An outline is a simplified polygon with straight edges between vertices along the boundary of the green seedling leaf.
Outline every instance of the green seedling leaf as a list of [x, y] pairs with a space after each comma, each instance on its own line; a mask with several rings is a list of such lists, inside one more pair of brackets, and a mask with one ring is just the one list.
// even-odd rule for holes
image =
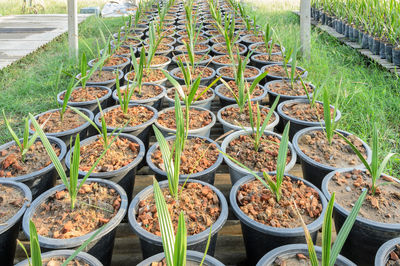
[[176, 236], [175, 241], [174, 256], [174, 264], [172, 265], [180, 265], [185, 266], [186, 264], [187, 243], [187, 232], [185, 224], [185, 220], [183, 211], [181, 211], [180, 214], [178, 222], [178, 227]]
[[29, 227], [30, 235], [29, 233], [30, 241], [31, 256], [32, 264], [35, 266], [42, 266], [41, 251], [39, 243], [38, 236], [35, 225], [34, 224], [32, 220], [30, 220], [29, 223]]

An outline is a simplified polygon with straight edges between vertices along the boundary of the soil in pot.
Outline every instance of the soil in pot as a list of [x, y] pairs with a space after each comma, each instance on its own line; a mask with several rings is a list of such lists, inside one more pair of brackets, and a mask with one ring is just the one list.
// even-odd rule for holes
[[[157, 65], [159, 65], [167, 63], [169, 60], [169, 58], [165, 56], [161, 55], [154, 55], [154, 56], [151, 61], [150, 66]], [[137, 58], [137, 63], [141, 62], [140, 61], [140, 58]]]
[[[268, 89], [273, 92], [278, 94], [290, 96], [301, 96], [305, 95], [305, 92], [301, 82], [295, 82], [293, 88], [291, 85], [290, 81], [286, 80], [281, 80], [283, 81], [275, 82], [268, 84]], [[305, 84], [307, 89], [309, 93], [313, 93], [313, 89], [310, 84], [306, 83]]]
[[385, 266], [393, 266], [400, 265], [400, 246], [398, 243], [396, 246], [395, 244], [395, 249], [389, 254], [389, 258]]
[[[298, 253], [297, 254], [288, 256], [280, 256], [276, 257], [276, 258], [272, 265], [275, 266], [284, 266], [288, 265], [293, 266], [311, 266], [312, 264], [308, 254]], [[318, 260], [319, 263], [321, 263], [321, 260]]]
[[108, 223], [117, 213], [121, 204], [121, 198], [118, 192], [114, 189], [99, 183], [93, 182], [89, 184], [84, 184], [78, 193], [77, 200], [74, 210], [71, 211], [69, 195], [66, 189], [58, 191], [49, 197], [42, 203], [36, 209], [32, 219], [37, 229], [39, 235], [46, 237], [58, 239], [67, 239], [80, 236], [85, 235], [98, 229], [104, 224]]
[[[205, 44], [196, 44], [194, 47], [194, 52], [198, 52], [207, 50], [208, 48], [209, 50], [209, 46]], [[176, 46], [176, 51], [187, 53], [187, 50], [185, 45], [181, 45], [177, 47]]]
[[[99, 172], [108, 172], [112, 171], [117, 170], [127, 165], [133, 161], [138, 156], [140, 149], [140, 145], [126, 138], [122, 138], [118, 137], [112, 144], [107, 151], [96, 167], [93, 171], [94, 173]], [[88, 172], [97, 160], [101, 155], [104, 150], [104, 142], [102, 138], [99, 138], [95, 141], [94, 141], [87, 145], [81, 146], [80, 151], [80, 163], [79, 170], [86, 172]], [[108, 140], [111, 142], [114, 137], [112, 137]]]
[[[287, 77], [285, 70], [283, 65], [272, 65], [265, 68], [265, 71], [268, 71], [268, 75], [272, 76], [283, 77]], [[302, 75], [303, 71], [299, 69], [296, 68], [296, 71], [295, 76], [299, 76]], [[288, 70], [289, 77], [290, 77], [292, 69], [289, 65], [287, 68]]]
[[118, 74], [116, 72], [112, 71], [101, 71], [97, 70], [93, 72], [92, 76], [90, 76], [87, 82], [103, 82], [113, 80], [114, 82]]
[[10, 219], [21, 209], [27, 199], [25, 197], [21, 190], [16, 187], [8, 185], [0, 184], [0, 224], [4, 224], [5, 223]]
[[[194, 235], [204, 231], [214, 223], [218, 218], [221, 212], [220, 204], [218, 196], [207, 186], [197, 183], [188, 183], [183, 190], [179, 185], [179, 190], [181, 192], [179, 201], [176, 201], [169, 193], [168, 188], [162, 190], [168, 209], [170, 213], [175, 232], [176, 232], [180, 212], [183, 211], [185, 216], [187, 231], [187, 235]], [[139, 202], [139, 207], [138, 216], [136, 217], [137, 221], [145, 230], [158, 236], [161, 236], [154, 196], [152, 195]]]
[[[108, 93], [108, 91], [102, 88], [96, 87], [84, 87], [86, 88], [79, 87], [81, 88], [74, 89], [71, 93], [70, 97], [68, 101], [71, 102], [84, 102], [89, 101], [96, 100], [96, 98], [100, 99]], [[60, 96], [60, 100], [64, 100], [65, 93], [61, 95]]]
[[[192, 130], [202, 128], [208, 125], [212, 122], [212, 117], [208, 111], [204, 110], [199, 110], [193, 108], [189, 110], [189, 130]], [[176, 129], [175, 110], [171, 109], [159, 114], [157, 121], [159, 124], [170, 129]], [[184, 123], [186, 124], [186, 112], [185, 108], [182, 108], [183, 116]]]
[[[53, 257], [49, 259], [43, 259], [42, 261], [42, 265], [45, 266], [60, 266], [69, 258], [67, 257]], [[72, 260], [66, 265], [71, 266], [90, 266], [88, 263], [83, 260], [77, 259], [76, 258]]]
[[[261, 138], [259, 147], [257, 152], [254, 148], [254, 139], [249, 135], [241, 135], [237, 138], [231, 141], [228, 145], [226, 149], [226, 153], [230, 156], [244, 165], [250, 169], [257, 172], [270, 172], [276, 170], [276, 164], [279, 150], [280, 140], [277, 136], [273, 135], [268, 135], [264, 134]], [[289, 149], [287, 153], [287, 158], [286, 162], [289, 163], [292, 156]]]
[[[221, 113], [221, 115], [222, 119], [229, 123], [237, 126], [246, 127], [251, 127], [250, 121], [250, 117], [249, 108], [246, 104], [245, 108], [241, 114], [240, 111], [239, 107], [229, 107], [224, 109]], [[268, 114], [270, 110], [269, 109], [260, 107], [261, 121], [261, 125]], [[252, 107], [253, 121], [257, 121], [257, 109], [255, 104], [252, 104]], [[273, 115], [270, 119], [268, 124], [270, 124], [274, 122], [276, 118], [275, 119], [275, 115]]]
[[245, 36], [243, 39], [245, 41], [251, 43], [263, 42], [264, 40], [262, 32], [261, 34], [260, 32], [257, 36], [253, 34]]
[[267, 54], [258, 54], [253, 57], [254, 59], [259, 60], [265, 62], [283, 62], [283, 56], [280, 54], [271, 54], [271, 56], [270, 56]]
[[[212, 61], [220, 64], [224, 64], [227, 65], [232, 64], [232, 61], [229, 55], [224, 55], [222, 56], [214, 57]], [[234, 56], [234, 60], [235, 64], [238, 64], [238, 57], [236, 53]], [[241, 55], [240, 57], [242, 60], [243, 61], [245, 60], [245, 56]]]
[[[297, 215], [293, 205], [294, 200], [300, 213], [305, 223], [309, 224], [316, 220], [321, 215], [323, 208], [318, 192], [312, 188], [305, 185], [301, 180], [293, 180], [289, 177], [285, 176], [282, 183], [282, 196], [279, 202], [276, 201], [275, 195], [258, 180], [254, 180], [244, 184], [238, 190], [236, 199], [241, 210], [250, 218], [258, 222], [269, 226], [283, 228], [291, 228], [302, 227], [301, 222]], [[270, 176], [275, 182], [277, 176]]]
[[[194, 62], [197, 63], [198, 63], [205, 60], [209, 60], [210, 56], [209, 55], [201, 54], [194, 54]], [[180, 54], [175, 56], [176, 61], [179, 62], [179, 58], [183, 63], [191, 62], [190, 61], [188, 54]]]
[[[156, 53], [161, 53], [166, 52], [171, 50], [171, 46], [170, 46], [166, 44], [159, 44], [159, 47], [158, 45]], [[149, 46], [147, 45], [143, 47], [146, 49], [147, 52], [149, 48]]]
[[114, 52], [112, 56], [117, 56], [130, 55], [131, 51], [130, 48], [126, 47], [119, 47], [118, 49], [114, 50]]
[[[217, 52], [221, 54], [227, 54], [228, 52], [226, 45], [221, 43], [213, 46], [213, 49]], [[233, 51], [237, 51], [238, 50], [240, 54], [241, 53], [245, 50], [245, 47], [240, 46], [239, 44], [235, 43], [236, 44], [232, 45], [232, 49]]]
[[[234, 97], [232, 94], [231, 90], [229, 89], [225, 86], [221, 86], [219, 89], [219, 94], [220, 92], [223, 96], [234, 99]], [[250, 99], [256, 98], [262, 95], [263, 95], [264, 91], [261, 87], [257, 85], [252, 94], [250, 97], [252, 98]], [[235, 81], [232, 80], [227, 82], [230, 87], [236, 96], [237, 95], [239, 94], [239, 91]], [[250, 87], [250, 84], [247, 85]]]
[[[204, 36], [198, 36], [197, 39], [197, 43], [203, 43], [208, 41], [208, 38]], [[185, 36], [181, 38], [180, 41], [181, 43], [186, 42], [184, 43], [189, 43], [189, 37]]]
[[[315, 130], [303, 135], [298, 141], [298, 144], [302, 152], [307, 156], [313, 160], [319, 163], [337, 168], [347, 168], [362, 164], [357, 156], [348, 144], [340, 137], [336, 134], [334, 134], [331, 145], [330, 146], [324, 132], [319, 130]], [[353, 135], [346, 136], [353, 144], [363, 155], [366, 159], [366, 151], [361, 141], [357, 137]]]
[[[84, 124], [87, 121], [71, 109], [67, 108], [65, 112], [62, 121], [61, 119], [59, 110], [52, 112], [46, 113], [37, 118], [39, 125], [44, 125], [42, 129], [46, 133], [55, 133], [67, 131], [78, 127]], [[33, 125], [31, 125], [31, 130], [35, 130]]]
[[[198, 90], [196, 92], [194, 99], [195, 99], [198, 97], [197, 101], [200, 101], [205, 100], [211, 97], [212, 97], [213, 93], [211, 90], [206, 90], [208, 91], [203, 94], [201, 95], [201, 94], [204, 90], [207, 87], [205, 86], [200, 85]], [[177, 89], [173, 88], [169, 90], [167, 94], [170, 99], [174, 99], [176, 90]], [[188, 95], [189, 93], [189, 92], [186, 86], [184, 85], [181, 86], [181, 87], [185, 95]], [[179, 98], [182, 102], [183, 100], [179, 93], [178, 94]], [[201, 96], [199, 97], [200, 94]]]
[[[139, 87], [135, 87], [134, 90], [135, 90], [131, 97], [131, 101], [137, 100], [141, 100], [153, 98], [161, 94], [163, 91], [162, 87], [156, 85], [150, 84], [142, 84], [141, 90], [139, 95]], [[125, 89], [121, 89], [121, 92], [122, 98], [125, 92]]]
[[[22, 160], [21, 153], [19, 147], [15, 145], [11, 145], [11, 146], [4, 150], [0, 151], [0, 177], [13, 177], [20, 176], [32, 173], [38, 171], [51, 164], [51, 161], [44, 147], [40, 141], [36, 141], [30, 148], [25, 155], [25, 161]], [[54, 143], [52, 146], [58, 157], [60, 153], [60, 150]]]
[[[265, 43], [258, 43], [251, 46], [251, 50], [252, 50], [258, 53], [268, 53], [270, 48], [270, 44], [268, 44], [268, 50], [267, 47], [266, 48]], [[274, 44], [274, 47], [272, 49], [272, 53], [277, 53], [281, 52], [280, 47], [278, 44]]]
[[[116, 56], [109, 56], [104, 62], [104, 67], [111, 67], [121, 65], [127, 62], [128, 60], [127, 58]], [[99, 60], [97, 59], [95, 59], [94, 62], [94, 64]]]
[[141, 40], [135, 39], [124, 39], [126, 40], [122, 40], [120, 44], [120, 45], [129, 46], [135, 46], [135, 47], [140, 45], [141, 44]]
[[[366, 199], [363, 204], [358, 215], [362, 217], [376, 222], [393, 224], [400, 223], [400, 184], [393, 182], [394, 183], [378, 186], [374, 196], [371, 194], [367, 195]], [[335, 192], [336, 194], [335, 201], [346, 210], [351, 211], [354, 199], [358, 198], [361, 193], [363, 188], [370, 188], [372, 183], [371, 176], [365, 172], [360, 170], [355, 169], [343, 173], [339, 172], [335, 173], [328, 185], [328, 190], [330, 193]], [[392, 182], [392, 179], [382, 176], [377, 182], [378, 185], [388, 182]]]
[[[165, 37], [160, 41], [160, 45], [170, 45], [175, 42], [174, 38], [170, 37]], [[150, 39], [146, 39], [145, 44], [148, 45], [148, 40]]]
[[[209, 143], [206, 139], [194, 137], [186, 140], [184, 149], [181, 156], [180, 174], [185, 175], [197, 173], [205, 170], [214, 165], [218, 158], [219, 154], [218, 149], [214, 143]], [[161, 152], [158, 147], [154, 152], [151, 157], [152, 161], [157, 167], [163, 171], [165, 171], [164, 163], [163, 161]], [[171, 150], [174, 140], [169, 140], [168, 144]]]
[[[212, 76], [214, 72], [210, 68], [206, 67], [198, 66], [193, 69], [192, 67], [189, 67], [191, 72], [191, 76], [192, 80], [194, 80], [199, 77], [203, 78], [207, 78]], [[184, 79], [184, 75], [181, 70], [180, 68], [175, 74], [177, 78]]]
[[[164, 74], [161, 69], [156, 69], [148, 68], [150, 69], [146, 69], [143, 71], [143, 75], [142, 82], [149, 83], [156, 82], [162, 80], [166, 78]], [[134, 72], [130, 72], [127, 76], [127, 78], [131, 81], [133, 81], [135, 77], [135, 73]]]
[[[229, 66], [225, 67], [223, 67], [219, 68], [219, 73], [223, 76], [229, 77], [234, 79], [235, 75], [235, 69]], [[244, 78], [252, 78], [256, 77], [259, 73], [259, 70], [256, 68], [250, 67], [246, 67], [243, 74], [244, 76]]]
[[151, 119], [154, 115], [154, 112], [145, 106], [140, 105], [128, 107], [126, 115], [123, 111], [120, 106], [107, 111], [104, 115], [105, 120], [108, 127], [117, 128], [123, 128], [127, 123], [127, 126], [134, 127], [144, 123]]
[[[315, 102], [315, 106], [312, 108], [310, 104], [305, 102], [292, 102], [294, 103], [285, 104], [282, 109], [282, 110], [287, 116], [298, 119], [299, 120], [312, 122], [316, 122], [323, 121], [324, 117], [324, 111], [323, 104], [321, 103]], [[331, 117], [333, 116], [334, 110], [335, 109], [331, 108]]]

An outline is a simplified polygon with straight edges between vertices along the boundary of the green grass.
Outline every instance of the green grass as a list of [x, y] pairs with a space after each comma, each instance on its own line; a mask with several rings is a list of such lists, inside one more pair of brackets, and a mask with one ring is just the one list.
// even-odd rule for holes
[[[0, 4], [0, 14], [4, 16], [6, 15], [29, 14], [58, 14], [67, 13], [67, 0], [32, 0], [32, 8], [27, 8], [24, 13], [23, 8], [24, 0], [2, 0]], [[77, 0], [78, 8], [79, 13], [80, 8], [94, 6], [98, 6], [102, 8], [106, 2], [106, 0]]]
[[[326, 34], [314, 29], [312, 33], [311, 61], [300, 60], [297, 64], [308, 70], [308, 80], [318, 87], [324, 86], [329, 89], [333, 101], [338, 93], [340, 93], [340, 101], [339, 108], [342, 113], [342, 118], [339, 124], [339, 128], [356, 134], [370, 144], [374, 122], [376, 121], [380, 136], [381, 157], [390, 151], [400, 152], [400, 83], [398, 77], [383, 69], [378, 65], [368, 61], [355, 50], [340, 43], [335, 39]], [[279, 12], [269, 13], [266, 8], [262, 10], [258, 9], [257, 14], [258, 24], [263, 25], [268, 21], [275, 29], [284, 46], [293, 46], [296, 41], [299, 48], [299, 17], [291, 12]], [[389, 168], [388, 173], [396, 175], [400, 173], [400, 164], [396, 160]], [[316, 98], [322, 101], [322, 94]]]
[[[58, 108], [56, 97], [58, 92], [54, 86], [59, 68], [62, 64], [66, 71], [78, 74], [79, 69], [73, 60], [68, 57], [68, 43], [67, 34], [61, 36], [44, 47], [7, 68], [0, 70], [0, 84], [2, 85], [0, 89], [0, 110], [4, 109], [13, 127], [18, 127], [20, 136], [21, 132], [22, 119], [30, 113], [36, 114], [52, 108]], [[88, 58], [92, 58], [84, 43], [93, 48], [96, 48], [96, 39], [100, 39], [100, 30], [102, 30], [105, 36], [109, 36], [108, 31], [115, 33], [123, 23], [121, 18], [98, 19], [92, 16], [79, 25], [79, 33], [80, 37], [79, 41], [80, 53], [85, 50]], [[2, 118], [0, 120], [0, 143], [4, 143], [11, 139], [9, 135]], [[69, 80], [67, 75], [63, 74], [59, 88], [60, 91], [65, 90]]]

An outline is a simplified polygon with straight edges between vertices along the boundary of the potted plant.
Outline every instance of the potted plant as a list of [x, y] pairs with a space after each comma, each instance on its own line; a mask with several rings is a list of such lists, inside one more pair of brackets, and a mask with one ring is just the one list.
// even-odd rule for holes
[[[29, 127], [28, 118], [25, 119], [25, 126], [22, 139], [18, 138], [15, 132], [10, 125], [3, 109], [3, 117], [5, 124], [13, 139], [14, 140], [0, 146], [0, 178], [11, 181], [21, 182], [28, 186], [34, 199], [43, 192], [55, 185], [57, 175], [54, 166], [49, 160], [50, 159], [45, 151], [42, 143], [37, 139], [38, 135], [36, 132], [29, 138]], [[67, 148], [63, 141], [54, 137], [48, 137], [60, 161], [64, 158]]]
[[[80, 69], [81, 73], [88, 73], [85, 76], [80, 78], [81, 87], [70, 88], [73, 90], [71, 92], [65, 90], [61, 92], [57, 95], [57, 101], [62, 106], [65, 96], [69, 94], [69, 99], [67, 105], [71, 106], [84, 108], [94, 112], [99, 111], [95, 108], [97, 108], [97, 98], [101, 104], [102, 102], [102, 107], [106, 107], [107, 104], [112, 92], [111, 89], [105, 86], [98, 85], [92, 86], [87, 86], [87, 82], [97, 68], [102, 64], [102, 60], [106, 59], [102, 57], [88, 72], [87, 66], [87, 62], [86, 55], [83, 51], [80, 62]], [[62, 68], [60, 68], [59, 74], [57, 77], [56, 88], [58, 88], [59, 81]]]
[[302, 165], [303, 177], [318, 187], [321, 187], [322, 180], [324, 176], [333, 171], [342, 168], [361, 167], [362, 163], [354, 152], [350, 148], [346, 149], [348, 145], [340, 136], [337, 132], [344, 135], [350, 139], [352, 143], [358, 147], [362, 152], [363, 156], [369, 161], [371, 160], [371, 151], [368, 145], [356, 136], [348, 132], [336, 130], [337, 126], [335, 111], [331, 114], [330, 102], [325, 91], [324, 102], [324, 127], [308, 127], [301, 130], [296, 133], [293, 138], [293, 145]]
[[[276, 167], [279, 144], [281, 141], [281, 136], [273, 132], [264, 131], [260, 127], [256, 128], [252, 127], [252, 130], [245, 130], [237, 131], [227, 136], [222, 143], [221, 146], [222, 151], [229, 156], [224, 156], [224, 160], [228, 165], [232, 184], [234, 184], [244, 175], [248, 174], [248, 171], [240, 165], [234, 162], [237, 161], [256, 172], [268, 172], [275, 171]], [[289, 171], [294, 165], [296, 161], [296, 153], [295, 153], [291, 143], [288, 144], [290, 148], [288, 152], [286, 171]], [[261, 126], [260, 118], [258, 115], [257, 120], [260, 120], [256, 123]], [[265, 129], [266, 125], [265, 120], [263, 126]], [[235, 161], [230, 160], [234, 157]]]
[[294, 200], [299, 208], [302, 216], [306, 220], [307, 228], [311, 232], [314, 242], [316, 239], [318, 231], [322, 226], [323, 220], [323, 215], [327, 207], [327, 203], [322, 193], [313, 185], [307, 181], [297, 177], [285, 174], [286, 162], [289, 141], [288, 138], [288, 127], [286, 125], [279, 148], [276, 172], [269, 172], [257, 173], [243, 165], [252, 175], [245, 175], [233, 185], [229, 197], [231, 206], [236, 217], [240, 220], [245, 243], [247, 258], [247, 263], [253, 265], [266, 253], [282, 245], [288, 244], [301, 243], [305, 242], [303, 229], [292, 205]]
[[367, 194], [365, 190], [360, 196], [351, 211], [351, 215], [348, 216], [343, 227], [339, 232], [333, 245], [331, 244], [332, 236], [332, 218], [334, 199], [334, 193], [332, 196], [328, 204], [324, 217], [322, 228], [322, 247], [315, 247], [311, 236], [295, 203], [293, 203], [302, 225], [304, 231], [307, 244], [298, 244], [286, 245], [275, 249], [267, 253], [257, 264], [257, 266], [270, 265], [278, 260], [282, 263], [302, 263], [306, 263], [315, 266], [324, 265], [322, 266], [337, 265], [350, 265], [354, 266], [354, 263], [339, 254], [348, 235], [354, 223], [358, 213]]
[[323, 102], [316, 101], [317, 91], [315, 88], [312, 96], [309, 92], [306, 85], [300, 76], [300, 81], [302, 82], [304, 91], [305, 91], [308, 99], [297, 99], [289, 100], [281, 102], [278, 106], [277, 111], [281, 119], [283, 125], [290, 121], [292, 125], [290, 129], [289, 136], [290, 140], [292, 140], [294, 135], [300, 130], [308, 127], [323, 126], [325, 125], [324, 120], [324, 107], [329, 109], [331, 113], [331, 117], [334, 113], [335, 117], [335, 124], [339, 121], [341, 117], [341, 113], [338, 109], [338, 104], [339, 94], [337, 94], [335, 106], [329, 105], [328, 101], [329, 97], [327, 90], [325, 88], [323, 95]]
[[3, 200], [0, 203], [0, 207], [2, 211], [2, 214], [0, 218], [0, 244], [2, 247], [0, 250], [0, 257], [2, 264], [8, 266], [13, 265], [16, 247], [16, 242], [20, 228], [22, 217], [29, 205], [32, 199], [32, 194], [28, 187], [22, 183], [5, 179], [0, 179], [0, 196]]
[[[347, 199], [350, 195], [353, 198], [358, 195], [364, 190], [368, 190], [368, 194], [349, 236], [344, 245], [343, 254], [357, 264], [368, 264], [373, 262], [378, 249], [383, 243], [400, 235], [400, 226], [399, 205], [400, 201], [397, 196], [400, 190], [400, 183], [396, 178], [383, 174], [386, 166], [392, 156], [397, 155], [393, 153], [388, 153], [380, 163], [378, 158], [379, 146], [378, 134], [375, 124], [374, 126], [372, 140], [372, 160], [366, 160], [362, 148], [358, 147], [348, 137], [343, 134], [338, 134], [354, 152], [366, 169], [355, 168], [341, 169], [337, 170], [326, 175], [322, 183], [322, 190], [325, 196], [329, 199], [334, 192], [336, 195], [336, 202], [334, 206], [334, 215], [335, 225], [338, 230], [343, 227], [343, 222], [349, 214], [349, 204]], [[355, 244], [363, 238], [363, 245]], [[358, 250], [352, 250], [356, 245]]]
[[[217, 69], [217, 75], [222, 77], [224, 80], [228, 81], [232, 81], [236, 80], [236, 72], [241, 71], [242, 71], [244, 79], [249, 82], [253, 81], [261, 74], [260, 70], [255, 67], [251, 66], [247, 64], [250, 60], [249, 59], [251, 55], [251, 53], [249, 53], [245, 58], [243, 61], [238, 53], [236, 57], [238, 59], [236, 60], [232, 57], [230, 57], [233, 58], [230, 65], [228, 66], [223, 66]], [[242, 69], [238, 70], [239, 67], [243, 68]], [[238, 62], [236, 66], [236, 62]], [[239, 64], [240, 61], [240, 66]]]
[[[41, 194], [30, 206], [23, 218], [22, 227], [25, 234], [29, 236], [29, 221], [33, 221], [36, 226], [39, 235], [38, 240], [41, 247], [50, 250], [77, 248], [94, 234], [95, 230], [106, 224], [104, 230], [95, 237], [90, 243], [87, 252], [95, 257], [105, 265], [110, 265], [116, 228], [125, 215], [127, 207], [127, 197], [125, 191], [118, 185], [110, 181], [102, 179], [87, 179], [108, 150], [103, 151], [101, 155], [86, 174], [84, 178], [78, 182], [80, 151], [79, 133], [76, 137], [69, 179], [43, 131], [30, 113], [30, 118], [44, 145], [63, 183]], [[114, 142], [115, 138], [109, 143], [109, 147]]]
[[[131, 120], [125, 121], [123, 118], [121, 123], [114, 126], [110, 126], [110, 122], [115, 120], [108, 118], [106, 114], [100, 109], [99, 117], [96, 119], [102, 121], [97, 123], [91, 122], [92, 126], [97, 130], [98, 136], [93, 136], [81, 142], [80, 154], [81, 154], [79, 170], [79, 177], [83, 178], [102, 152], [107, 151], [97, 166], [90, 175], [91, 178], [100, 178], [110, 180], [120, 185], [127, 193], [128, 201], [132, 200], [132, 195], [134, 186], [134, 182], [137, 168], [143, 166], [141, 163], [145, 153], [145, 146], [140, 138], [136, 137], [133, 133], [128, 131]], [[67, 154], [65, 162], [67, 168], [71, 170], [72, 164], [71, 157], [72, 149]], [[81, 113], [80, 113], [86, 120], [91, 121]], [[132, 134], [121, 134], [121, 132], [127, 132]]]

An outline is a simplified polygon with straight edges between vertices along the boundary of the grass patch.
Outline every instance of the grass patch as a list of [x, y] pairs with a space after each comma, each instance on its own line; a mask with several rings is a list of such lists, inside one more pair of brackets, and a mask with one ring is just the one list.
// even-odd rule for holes
[[[73, 60], [68, 57], [68, 41], [67, 34], [64, 34], [59, 37], [40, 49], [8, 67], [0, 71], [0, 84], [2, 84], [0, 91], [0, 110], [4, 109], [10, 120], [12, 127], [18, 129], [21, 136], [21, 128], [23, 120], [29, 113], [36, 114], [50, 109], [59, 107], [57, 103], [56, 96], [59, 91], [55, 88], [55, 83], [58, 71], [61, 65], [68, 71], [74, 73], [79, 73], [79, 69]], [[123, 23], [122, 18], [115, 18], [99, 19], [93, 15], [79, 25], [79, 41], [80, 53], [85, 52], [90, 59], [92, 57], [83, 42], [89, 45], [92, 49], [96, 47], [96, 39], [100, 40], [100, 29], [107, 36], [118, 30]], [[3, 118], [0, 118], [0, 140], [2, 144], [11, 139], [4, 123]], [[65, 90], [69, 79], [67, 75], [63, 75], [60, 83], [59, 90]]]
[[[32, 0], [32, 7], [27, 9], [24, 13], [23, 8], [24, 0], [2, 0], [2, 3], [0, 5], [0, 14], [4, 16], [8, 15], [29, 14], [63, 14], [67, 13], [67, 0]], [[77, 0], [78, 10], [79, 13], [80, 8], [86, 7], [97, 6], [101, 9], [107, 1], [105, 0]]]
[[[339, 124], [339, 128], [353, 133], [370, 143], [373, 130], [373, 123], [376, 122], [380, 137], [381, 156], [386, 155], [389, 151], [400, 152], [400, 89], [400, 83], [397, 76], [388, 72], [377, 64], [367, 60], [355, 50], [342, 44], [327, 34], [314, 29], [312, 34], [311, 58], [310, 62], [299, 59], [299, 65], [308, 70], [308, 80], [318, 87], [324, 86], [329, 89], [333, 101], [338, 93], [340, 93], [340, 102], [339, 107], [342, 114], [342, 118]], [[286, 46], [293, 46], [296, 41], [299, 48], [299, 17], [291, 12], [270, 12], [265, 8], [257, 11], [257, 20], [259, 25], [266, 25], [267, 21], [273, 26], [282, 42]], [[400, 165], [397, 160], [389, 166], [389, 174], [396, 175], [400, 174]], [[316, 98], [322, 101], [322, 94]]]

